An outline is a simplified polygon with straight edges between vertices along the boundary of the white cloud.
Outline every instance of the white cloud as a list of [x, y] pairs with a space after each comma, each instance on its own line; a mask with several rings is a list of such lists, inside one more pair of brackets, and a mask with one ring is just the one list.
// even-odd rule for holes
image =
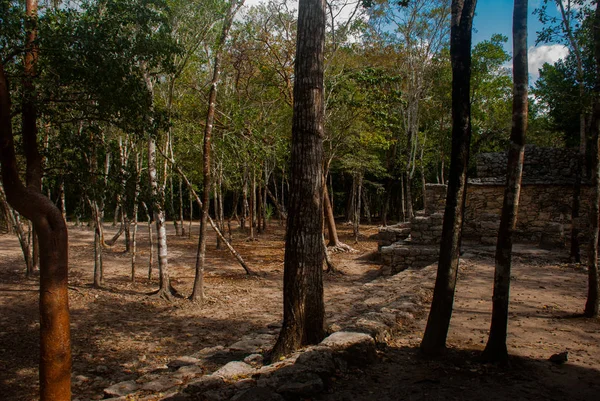
[[528, 50], [528, 57], [529, 71], [533, 82], [539, 78], [539, 69], [546, 63], [552, 64], [561, 59], [565, 58], [569, 53], [568, 47], [558, 44], [553, 44], [551, 45], [543, 45], [535, 47], [531, 46]]

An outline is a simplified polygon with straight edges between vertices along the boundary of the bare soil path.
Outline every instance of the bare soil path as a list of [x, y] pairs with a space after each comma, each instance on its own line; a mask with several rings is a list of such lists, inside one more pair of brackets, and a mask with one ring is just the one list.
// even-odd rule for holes
[[[449, 357], [436, 361], [421, 360], [417, 350], [424, 325], [424, 314], [382, 349], [378, 364], [340, 376], [321, 400], [477, 399], [600, 399], [600, 321], [572, 316], [582, 311], [585, 299], [586, 273], [583, 268], [562, 262], [561, 254], [520, 246], [515, 261], [509, 344], [511, 353], [517, 356], [509, 369], [475, 363], [475, 358], [484, 345], [489, 325], [493, 268], [491, 248], [471, 247], [464, 256], [449, 341]], [[74, 399], [89, 400], [102, 398], [102, 389], [113, 383], [136, 377], [179, 356], [190, 355], [202, 348], [233, 343], [246, 334], [255, 332], [280, 322], [283, 264], [283, 229], [274, 222], [258, 241], [246, 241], [246, 234], [234, 229], [234, 246], [259, 275], [248, 277], [226, 250], [215, 250], [215, 238], [210, 238], [206, 284], [207, 303], [201, 308], [182, 298], [171, 303], [146, 295], [157, 288], [157, 282], [147, 278], [149, 252], [145, 225], [140, 225], [139, 257], [135, 284], [130, 282], [130, 256], [123, 251], [122, 239], [104, 255], [106, 288], [91, 289], [93, 262], [93, 230], [80, 227], [70, 227], [70, 298], [72, 317]], [[0, 235], [0, 400], [36, 400], [38, 343], [37, 280], [26, 280], [18, 241], [12, 236]], [[353, 245], [350, 231], [341, 226], [341, 239], [357, 248], [358, 253], [333, 255], [334, 259], [343, 274], [325, 275], [327, 315], [331, 319], [350, 310], [361, 286], [377, 277], [380, 267], [371, 258], [377, 244], [369, 236], [376, 233], [376, 226], [364, 226], [362, 243]], [[186, 297], [191, 291], [197, 238], [177, 237], [169, 225], [169, 261], [175, 288]], [[551, 354], [569, 350], [569, 363], [558, 367], [546, 360]], [[108, 239], [117, 230], [107, 224]], [[433, 281], [423, 283], [424, 289], [432, 288]]]

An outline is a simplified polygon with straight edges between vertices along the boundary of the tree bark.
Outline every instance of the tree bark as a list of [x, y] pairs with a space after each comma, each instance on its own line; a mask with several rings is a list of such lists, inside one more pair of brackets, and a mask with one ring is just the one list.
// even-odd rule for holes
[[594, 88], [594, 93], [592, 123], [592, 183], [594, 191], [592, 201], [590, 217], [590, 238], [588, 256], [588, 292], [587, 299], [584, 311], [584, 315], [588, 317], [597, 317], [599, 313], [600, 302], [599, 298], [600, 288], [598, 273], [598, 249], [599, 231], [600, 183], [600, 171], [599, 154], [600, 146], [599, 142], [600, 120], [600, 74], [600, 41], [600, 2], [597, 2], [595, 13], [595, 22], [593, 26], [594, 50], [596, 74], [596, 84]]
[[282, 328], [272, 353], [272, 358], [276, 360], [303, 345], [315, 344], [321, 341], [325, 335], [325, 326], [322, 271], [324, 253], [322, 232], [323, 222], [323, 194], [322, 181], [324, 109], [323, 88], [323, 56], [325, 33], [325, 0], [300, 0], [299, 8], [295, 71], [293, 119], [292, 124], [292, 143], [289, 210], [286, 232], [284, 267], [284, 315]]
[[452, 76], [452, 154], [445, 210], [440, 245], [440, 255], [432, 303], [421, 347], [422, 352], [427, 355], [437, 355], [445, 350], [449, 324], [451, 318], [457, 277], [466, 185], [471, 134], [470, 101], [471, 51], [472, 22], [477, 0], [452, 0], [451, 50]]
[[[68, 236], [66, 224], [59, 209], [46, 197], [41, 194], [40, 185], [41, 170], [35, 170], [42, 164], [37, 149], [37, 139], [32, 135], [24, 145], [27, 158], [27, 174], [30, 178], [27, 187], [20, 181], [14, 145], [11, 116], [11, 104], [9, 87], [4, 70], [4, 66], [0, 61], [0, 159], [3, 185], [8, 203], [20, 213], [34, 223], [38, 231], [40, 250], [40, 362], [39, 366], [40, 388], [40, 400], [45, 401], [66, 401], [71, 399], [71, 368], [70, 321], [68, 303]], [[35, 10], [36, 3], [28, 0], [27, 7], [29, 18], [34, 18], [37, 14]], [[35, 120], [35, 113], [30, 116]]]
[[508, 353], [506, 341], [507, 337], [513, 236], [517, 219], [522, 176], [528, 111], [528, 66], [527, 43], [527, 0], [514, 0], [513, 25], [513, 103], [512, 126], [507, 168], [507, 183], [505, 188], [503, 205], [495, 256], [495, 269], [492, 316], [489, 338], [483, 354], [485, 360], [497, 362], [504, 362], [508, 360]]
[[236, 13], [243, 4], [243, 0], [238, 2], [232, 0], [227, 14], [223, 23], [223, 27], [214, 59], [213, 74], [209, 94], [208, 108], [204, 133], [203, 150], [203, 197], [202, 202], [204, 206], [201, 211], [199, 241], [196, 260], [194, 286], [189, 300], [202, 304], [204, 295], [204, 273], [206, 250], [206, 239], [211, 183], [211, 141], [216, 105], [217, 86], [219, 82], [221, 70], [222, 54], [229, 31]]

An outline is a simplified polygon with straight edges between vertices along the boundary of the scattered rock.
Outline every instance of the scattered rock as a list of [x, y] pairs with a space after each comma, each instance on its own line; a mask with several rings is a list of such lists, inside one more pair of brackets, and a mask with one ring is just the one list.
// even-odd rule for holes
[[263, 355], [259, 354], [251, 354], [244, 359], [244, 362], [250, 365], [255, 366], [261, 365], [263, 363], [264, 359]]
[[139, 389], [139, 385], [134, 381], [126, 381], [124, 382], [117, 383], [105, 389], [104, 388], [104, 392], [105, 396], [112, 397], [122, 397], [134, 392]]
[[184, 394], [185, 393], [193, 395], [197, 394], [201, 394], [207, 391], [223, 386], [224, 382], [222, 378], [217, 376], [207, 375], [209, 376], [204, 376], [199, 379], [192, 382], [188, 384], [184, 390]]
[[213, 373], [212, 372], [212, 376], [220, 377], [226, 380], [228, 380], [250, 376], [257, 371], [255, 369], [246, 363], [238, 361], [234, 361], [228, 363]]
[[320, 345], [328, 346], [338, 353], [349, 363], [359, 365], [372, 363], [376, 358], [375, 340], [369, 335], [364, 333], [346, 332], [336, 332], [323, 340]]
[[159, 380], [152, 381], [145, 383], [142, 387], [143, 390], [157, 392], [163, 392], [171, 388], [179, 385], [183, 383], [183, 381], [179, 379], [174, 377], [165, 376], [158, 379]]
[[330, 376], [335, 372], [335, 366], [332, 349], [325, 347], [315, 347], [315, 348], [299, 355], [295, 363], [306, 367], [311, 371], [317, 374], [323, 378]]
[[186, 379], [200, 375], [204, 372], [204, 368], [202, 366], [194, 365], [190, 365], [188, 366], [184, 366], [178, 369], [173, 376], [178, 378], [185, 379]]
[[268, 387], [273, 389], [280, 394], [295, 396], [309, 397], [320, 392], [324, 389], [324, 384], [321, 378], [316, 373], [312, 372], [305, 366], [298, 364], [286, 366], [260, 378], [257, 385], [261, 387]]
[[195, 365], [201, 363], [201, 360], [198, 359], [190, 356], [183, 356], [175, 359], [168, 363], [168, 367], [175, 370], [184, 366]]

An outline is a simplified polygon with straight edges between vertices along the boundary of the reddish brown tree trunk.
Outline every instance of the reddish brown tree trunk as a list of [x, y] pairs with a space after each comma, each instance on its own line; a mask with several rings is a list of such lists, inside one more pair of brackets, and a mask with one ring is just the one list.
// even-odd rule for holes
[[452, 153], [450, 171], [440, 247], [440, 254], [437, 275], [432, 303], [421, 347], [422, 352], [428, 355], [435, 355], [444, 351], [453, 307], [454, 296], [457, 277], [462, 226], [471, 134], [470, 103], [471, 49], [472, 22], [477, 0], [452, 0], [451, 47], [452, 77], [452, 113], [453, 117], [452, 136]]
[[41, 166], [41, 161], [34, 158], [39, 155], [36, 138], [30, 137], [26, 147], [29, 183], [27, 187], [20, 181], [14, 146], [11, 118], [11, 105], [9, 87], [4, 71], [4, 67], [0, 62], [0, 159], [3, 185], [8, 203], [24, 216], [33, 222], [38, 232], [40, 251], [40, 397], [42, 401], [66, 401], [71, 399], [70, 381], [71, 373], [71, 359], [68, 299], [68, 236], [65, 222], [59, 209], [40, 192], [41, 172], [37, 166]]
[[284, 315], [282, 328], [274, 348], [272, 357], [276, 359], [295, 350], [302, 345], [319, 343], [325, 335], [322, 271], [324, 254], [322, 233], [323, 199], [322, 181], [323, 177], [323, 134], [324, 118], [323, 81], [323, 55], [325, 32], [325, 0], [300, 0], [299, 9], [296, 53], [292, 137], [289, 211], [287, 223], [284, 265]]
[[506, 343], [508, 324], [510, 281], [512, 258], [512, 241], [517, 219], [523, 164], [528, 111], [527, 11], [528, 0], [514, 0], [513, 27], [513, 102], [512, 129], [508, 154], [507, 177], [507, 182], [504, 194], [504, 199], [496, 249], [492, 319], [488, 341], [483, 354], [485, 360], [502, 362], [508, 360], [508, 352]]

